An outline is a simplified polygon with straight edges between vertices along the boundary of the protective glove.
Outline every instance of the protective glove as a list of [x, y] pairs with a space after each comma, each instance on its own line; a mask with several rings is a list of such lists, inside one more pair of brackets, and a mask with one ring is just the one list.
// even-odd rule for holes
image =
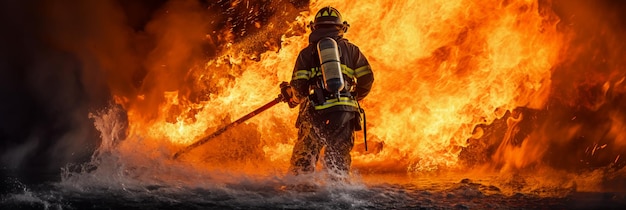
[[294, 96], [293, 88], [286, 82], [282, 82], [280, 85], [282, 101], [288, 103], [289, 107], [292, 108], [296, 107], [298, 105], [297, 101]]

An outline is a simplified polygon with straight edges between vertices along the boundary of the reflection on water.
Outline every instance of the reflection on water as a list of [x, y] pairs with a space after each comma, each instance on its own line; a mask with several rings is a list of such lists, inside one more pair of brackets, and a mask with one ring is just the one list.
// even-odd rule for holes
[[196, 177], [195, 184], [190, 185], [173, 183], [152, 183], [129, 179], [124, 183], [89, 183], [76, 180], [70, 182], [66, 181], [28, 186], [14, 179], [6, 179], [4, 185], [9, 187], [2, 196], [1, 206], [5, 209], [32, 207], [44, 209], [118, 209], [122, 208], [151, 209], [157, 208], [212, 209], [239, 209], [243, 208], [266, 209], [400, 209], [410, 208], [445, 209], [451, 208], [470, 209], [527, 209], [531, 208], [564, 209], [615, 208], [626, 205], [626, 192], [577, 192], [573, 189], [538, 188], [531, 191], [507, 192], [513, 188], [521, 189], [533, 179], [529, 177], [516, 177], [520, 180], [511, 180], [507, 183], [500, 183], [497, 177], [481, 179], [458, 179], [459, 176], [427, 176], [417, 177], [400, 174], [381, 174], [355, 175], [349, 183], [332, 182], [325, 180], [323, 174], [318, 174], [307, 177], [250, 177], [230, 174], [233, 178], [227, 181], [216, 181], [211, 177]]

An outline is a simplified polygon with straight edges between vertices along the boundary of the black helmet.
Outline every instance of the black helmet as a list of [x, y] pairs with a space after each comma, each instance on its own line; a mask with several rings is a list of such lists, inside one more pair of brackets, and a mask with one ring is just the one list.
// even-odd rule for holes
[[314, 21], [310, 24], [312, 29], [314, 29], [318, 26], [323, 25], [336, 25], [342, 27], [345, 33], [350, 25], [345, 21], [343, 21], [342, 17], [338, 10], [330, 6], [328, 6], [321, 9], [316, 13]]
[[314, 23], [316, 25], [342, 25], [343, 21], [341, 15], [338, 10], [332, 7], [328, 6], [321, 9], [316, 13]]

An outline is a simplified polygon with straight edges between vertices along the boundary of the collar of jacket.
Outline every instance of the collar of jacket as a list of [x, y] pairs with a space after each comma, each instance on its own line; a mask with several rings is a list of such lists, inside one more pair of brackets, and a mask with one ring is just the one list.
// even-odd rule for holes
[[309, 43], [314, 44], [315, 44], [321, 39], [325, 37], [330, 37], [336, 40], [338, 40], [343, 37], [343, 32], [336, 28], [332, 27], [330, 28], [320, 28], [313, 31], [311, 33], [309, 37]]

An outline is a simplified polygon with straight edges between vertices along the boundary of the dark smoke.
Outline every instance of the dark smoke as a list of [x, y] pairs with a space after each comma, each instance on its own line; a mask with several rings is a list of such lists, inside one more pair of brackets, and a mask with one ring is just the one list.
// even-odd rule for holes
[[[228, 41], [237, 42], [248, 36], [262, 37], [250, 45], [251, 53], [260, 53], [276, 47], [264, 45], [270, 39], [279, 44], [279, 37], [272, 33], [265, 35], [258, 33], [271, 21], [281, 24], [296, 16], [298, 10], [306, 9], [309, 1], [226, 1], [106, 0], [84, 1], [56, 0], [37, 0], [29, 1], [7, 0], [0, 2], [0, 22], [3, 29], [0, 35], [3, 44], [0, 48], [0, 140], [0, 160], [2, 177], [16, 177], [25, 182], [38, 182], [58, 179], [61, 168], [70, 163], [80, 163], [88, 161], [100, 141], [100, 133], [94, 128], [93, 121], [87, 116], [112, 105], [115, 96], [124, 100], [124, 107], [145, 107], [146, 113], [154, 113], [153, 108], [163, 100], [157, 95], [163, 91], [184, 88], [187, 83], [184, 76], [190, 68], [216, 56]], [[143, 102], [133, 101], [142, 93], [147, 99]], [[276, 30], [283, 30], [279, 24]], [[233, 37], [223, 37], [228, 33]]]
[[[141, 48], [145, 42], [135, 42], [136, 36], [132, 25], [128, 25], [126, 14], [116, 1], [54, 1], [43, 0], [26, 2], [20, 1], [2, 1], [2, 24], [5, 28], [2, 39], [5, 43], [2, 52], [2, 74], [1, 78], [3, 102], [0, 106], [1, 119], [0, 135], [2, 139], [2, 171], [8, 175], [18, 177], [28, 182], [56, 179], [61, 168], [70, 163], [80, 163], [88, 160], [100, 141], [99, 132], [94, 129], [92, 120], [88, 118], [88, 114], [107, 107], [111, 103], [112, 93], [131, 95], [137, 91], [132, 73], [141, 71]], [[144, 12], [142, 16], [132, 17], [137, 28], [150, 12]]]

